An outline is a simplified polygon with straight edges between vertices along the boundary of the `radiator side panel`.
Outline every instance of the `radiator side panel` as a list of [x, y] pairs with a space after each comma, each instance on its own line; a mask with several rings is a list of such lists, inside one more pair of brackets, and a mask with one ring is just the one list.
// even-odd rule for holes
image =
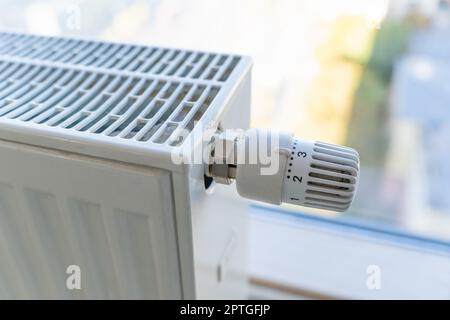
[[[193, 235], [196, 290], [196, 297], [200, 299], [212, 298], [217, 299], [244, 299], [248, 297], [247, 251], [248, 243], [248, 202], [238, 195], [234, 186], [226, 186], [213, 183], [209, 189], [205, 190], [204, 179], [204, 165], [192, 165], [190, 169], [189, 182]], [[249, 125], [250, 109], [251, 75], [249, 71], [237, 86], [231, 98], [223, 108], [224, 112], [217, 117], [215, 123], [220, 123], [223, 129], [236, 128], [247, 129]]]

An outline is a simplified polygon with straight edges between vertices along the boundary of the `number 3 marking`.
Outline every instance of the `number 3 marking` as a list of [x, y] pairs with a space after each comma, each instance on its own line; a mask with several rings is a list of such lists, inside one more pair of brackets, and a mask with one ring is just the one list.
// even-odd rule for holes
[[305, 152], [301, 152], [301, 151], [297, 153], [298, 157], [303, 157], [304, 159], [307, 155], [307, 153]]

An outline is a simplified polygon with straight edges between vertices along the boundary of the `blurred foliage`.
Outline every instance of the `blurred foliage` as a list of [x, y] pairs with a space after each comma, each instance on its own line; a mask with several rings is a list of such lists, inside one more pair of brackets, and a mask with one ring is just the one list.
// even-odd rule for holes
[[375, 36], [377, 35], [377, 29], [365, 17], [351, 16], [346, 16], [339, 18], [336, 30], [340, 44], [338, 48], [340, 57], [338, 58], [359, 64], [365, 64], [370, 60]]
[[305, 131], [312, 138], [339, 144], [346, 143], [349, 119], [352, 112], [354, 93], [359, 83], [364, 64], [369, 60], [376, 32], [369, 20], [362, 16], [348, 15], [340, 15], [323, 26], [321, 33], [321, 39], [314, 48], [314, 58], [319, 67], [317, 73], [310, 82], [306, 100], [306, 107], [304, 112], [301, 116], [308, 120], [302, 126], [301, 134], [305, 137]]
[[406, 47], [409, 33], [409, 24], [405, 22], [386, 21], [388, 22], [383, 23], [376, 36], [371, 56], [366, 67], [381, 75], [385, 81], [389, 82], [390, 80], [394, 64], [398, 58], [404, 51]]
[[349, 16], [345, 15], [337, 18], [334, 22], [329, 36], [322, 47], [317, 48], [321, 51], [318, 55], [322, 60], [342, 60], [342, 59], [360, 64], [361, 63], [366, 63], [370, 58], [375, 35], [377, 34], [376, 30], [365, 17], [359, 16]]
[[361, 158], [361, 162], [365, 165], [380, 165], [384, 161], [388, 144], [388, 114], [389, 88], [394, 64], [405, 49], [409, 33], [409, 24], [404, 21], [386, 21], [382, 23], [375, 37], [371, 54], [369, 59], [363, 66], [363, 72], [358, 86], [355, 93], [352, 112], [349, 127], [347, 139], [347, 144], [355, 148], [359, 151]]
[[383, 79], [379, 72], [375, 71], [370, 68], [366, 68], [362, 76], [360, 83], [356, 92], [348, 131], [347, 144], [355, 148], [359, 151], [362, 163], [366, 165], [380, 165], [383, 161], [386, 153], [388, 138], [388, 131], [387, 124], [388, 120], [387, 109], [387, 104], [389, 88], [389, 83]]

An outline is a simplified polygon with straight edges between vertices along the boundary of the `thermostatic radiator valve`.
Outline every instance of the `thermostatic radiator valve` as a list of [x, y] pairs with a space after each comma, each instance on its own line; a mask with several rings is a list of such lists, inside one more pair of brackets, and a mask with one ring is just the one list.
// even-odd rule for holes
[[359, 157], [357, 152], [351, 148], [314, 141], [305, 140], [294, 137], [290, 134], [282, 133], [272, 130], [250, 129], [245, 132], [241, 130], [227, 130], [216, 134], [211, 142], [210, 150], [211, 154], [210, 161], [207, 166], [206, 175], [213, 178], [217, 183], [230, 184], [235, 180], [238, 193], [243, 197], [273, 204], [286, 203], [335, 211], [344, 211], [349, 208], [354, 198], [357, 186], [359, 173]]

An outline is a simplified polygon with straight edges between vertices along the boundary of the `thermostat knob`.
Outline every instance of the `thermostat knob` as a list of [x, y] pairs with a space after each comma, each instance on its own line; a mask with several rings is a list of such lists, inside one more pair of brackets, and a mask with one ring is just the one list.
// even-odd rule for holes
[[326, 209], [336, 211], [344, 211], [349, 208], [354, 198], [357, 185], [359, 169], [359, 157], [357, 152], [350, 148], [330, 144], [299, 139], [294, 137], [291, 141], [290, 152], [285, 168], [283, 180], [282, 202], [311, 207]]
[[213, 177], [217, 182], [229, 184], [235, 179], [238, 193], [243, 197], [273, 204], [287, 203], [335, 211], [344, 211], [349, 208], [355, 196], [359, 173], [359, 156], [355, 149], [321, 142], [304, 140], [294, 137], [290, 134], [270, 130], [256, 129], [250, 129], [245, 132], [235, 130], [228, 133], [224, 132], [217, 135], [214, 140], [215, 147], [211, 162], [208, 166], [207, 175]]

